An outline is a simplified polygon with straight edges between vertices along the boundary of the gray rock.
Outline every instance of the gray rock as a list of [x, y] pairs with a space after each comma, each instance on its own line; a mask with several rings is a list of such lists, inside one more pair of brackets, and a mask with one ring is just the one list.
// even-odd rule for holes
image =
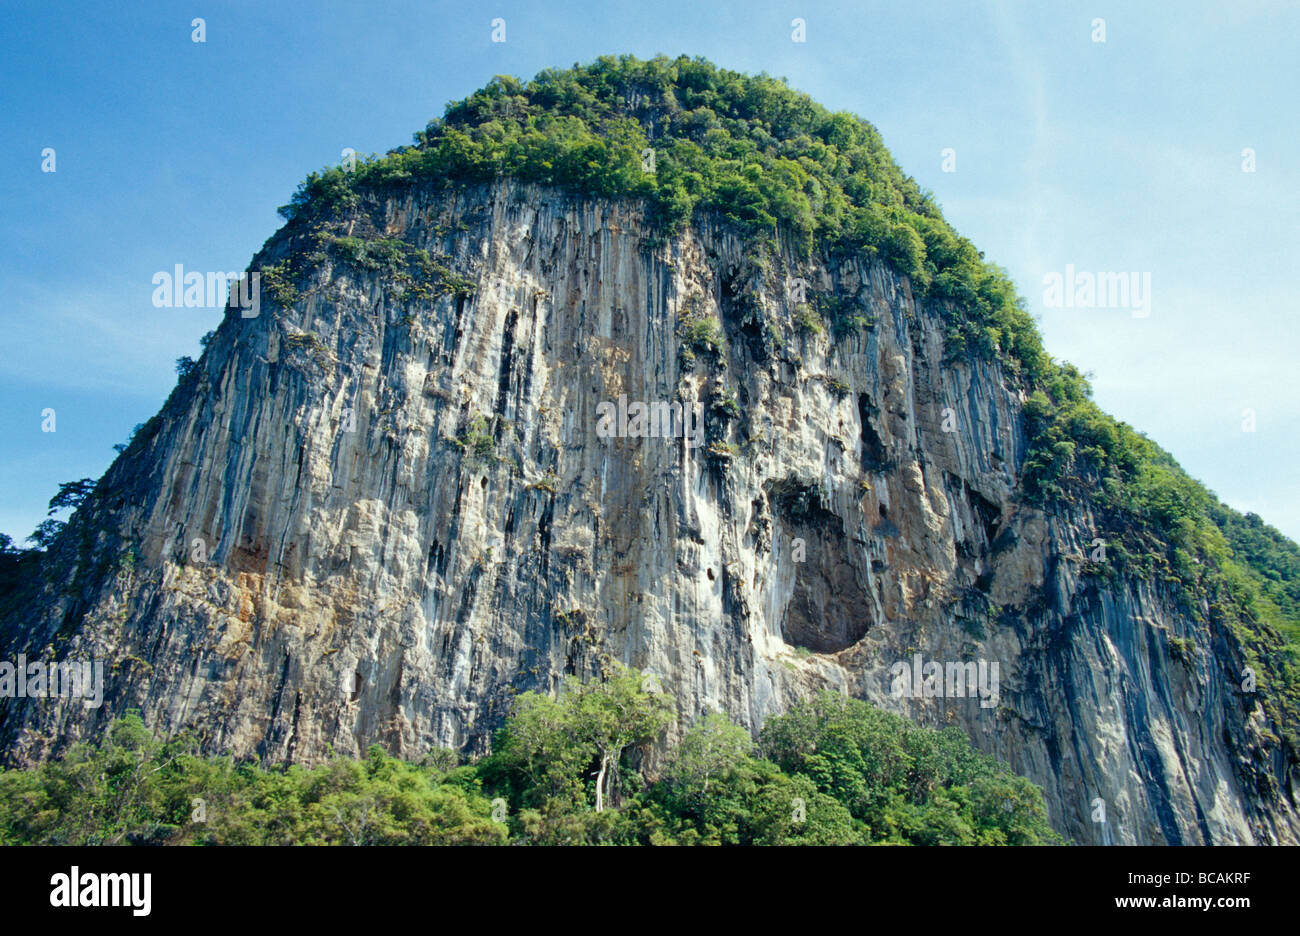
[[[755, 730], [794, 700], [824, 689], [848, 693], [931, 726], [958, 726], [978, 746], [1044, 787], [1054, 827], [1082, 844], [1300, 842], [1294, 755], [1237, 680], [1245, 659], [1232, 632], [1191, 621], [1161, 584], [1083, 574], [1093, 528], [1086, 504], [1068, 515], [1044, 515], [1014, 498], [1024, 445], [1019, 395], [997, 365], [944, 362], [943, 322], [915, 304], [907, 281], [869, 257], [798, 260], [786, 243], [766, 255], [734, 233], [703, 222], [658, 242], [638, 205], [581, 198], [506, 181], [486, 187], [398, 196], [348, 224], [355, 236], [401, 238], [475, 283], [473, 294], [418, 296], [390, 275], [317, 255], [290, 308], [265, 300], [258, 318], [227, 317], [195, 371], [109, 473], [47, 562], [46, 579], [4, 617], [29, 655], [109, 661], [105, 705], [91, 710], [74, 700], [13, 700], [0, 713], [0, 737], [12, 761], [35, 761], [136, 708], [159, 735], [195, 728], [207, 749], [268, 760], [310, 762], [377, 743], [406, 758], [440, 745], [484, 751], [516, 691], [554, 691], [565, 674], [594, 675], [610, 658], [655, 673], [688, 721], [714, 709]], [[679, 438], [600, 438], [596, 406], [619, 399], [704, 404], [706, 443], [696, 448]], [[998, 663], [999, 699], [895, 697], [890, 667], [922, 659]], [[804, 277], [812, 305], [829, 298], [873, 323], [836, 337], [796, 327], [787, 279]], [[683, 354], [678, 318], [705, 315], [724, 323], [721, 354]], [[304, 252], [305, 233], [291, 224], [264, 247], [254, 269]], [[1180, 655], [1169, 637], [1190, 640], [1195, 652]]]

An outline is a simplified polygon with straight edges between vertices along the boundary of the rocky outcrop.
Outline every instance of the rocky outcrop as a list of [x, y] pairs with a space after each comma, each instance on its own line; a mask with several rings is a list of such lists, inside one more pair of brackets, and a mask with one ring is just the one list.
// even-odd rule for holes
[[[554, 690], [565, 673], [592, 675], [610, 658], [655, 673], [686, 718], [715, 709], [754, 729], [794, 699], [828, 687], [930, 724], [961, 728], [977, 745], [1043, 786], [1054, 825], [1079, 843], [1297, 843], [1296, 758], [1240, 683], [1242, 652], [1230, 630], [1194, 622], [1159, 584], [1098, 573], [1089, 509], [1046, 515], [1016, 497], [1024, 444], [1019, 395], [998, 365], [946, 361], [941, 315], [915, 301], [906, 280], [869, 256], [797, 258], [784, 243], [756, 244], [706, 222], [664, 237], [636, 206], [503, 182], [447, 192], [421, 190], [368, 204], [320, 229], [296, 221], [269, 242], [254, 268], [291, 261], [301, 274], [253, 319], [231, 314], [160, 414], [117, 461], [48, 559], [45, 578], [5, 621], [11, 653], [108, 662], [104, 706], [91, 710], [74, 700], [10, 700], [0, 711], [0, 734], [14, 759], [34, 760], [136, 708], [159, 734], [194, 728], [209, 749], [274, 761], [309, 761], [379, 743], [408, 758], [438, 745], [483, 751], [518, 690]], [[609, 437], [598, 429], [598, 406], [625, 401], [702, 407], [704, 436]], [[896, 664], [911, 665], [920, 662], [997, 664], [997, 692], [898, 697]], [[355, 247], [383, 241], [387, 261]]]

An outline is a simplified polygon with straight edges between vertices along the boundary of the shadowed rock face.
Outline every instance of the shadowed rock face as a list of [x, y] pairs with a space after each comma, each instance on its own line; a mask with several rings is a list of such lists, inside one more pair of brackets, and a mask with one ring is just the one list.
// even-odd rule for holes
[[[1237, 682], [1245, 660], [1228, 629], [1192, 622], [1159, 584], [1084, 574], [1093, 525], [1087, 506], [1051, 516], [1021, 505], [1015, 495], [1024, 449], [1019, 396], [995, 364], [945, 363], [941, 316], [914, 303], [908, 283], [869, 257], [798, 260], [781, 244], [773, 254], [707, 223], [658, 238], [637, 207], [504, 183], [452, 193], [415, 192], [334, 220], [330, 233], [404, 241], [474, 285], [472, 292], [345, 260], [295, 221], [268, 243], [253, 268], [299, 258], [298, 295], [264, 300], [259, 318], [227, 317], [200, 363], [82, 507], [46, 563], [45, 577], [7, 607], [3, 628], [10, 656], [106, 660], [105, 705], [19, 699], [0, 702], [0, 735], [12, 760], [34, 761], [135, 707], [160, 734], [194, 727], [210, 750], [303, 762], [380, 743], [408, 758], [440, 745], [484, 750], [516, 690], [554, 690], [565, 673], [592, 675], [610, 658], [656, 673], [686, 718], [715, 709], [754, 729], [793, 700], [823, 688], [847, 692], [930, 725], [952, 725], [1043, 787], [1055, 827], [1081, 843], [1298, 842], [1295, 758]], [[620, 399], [704, 404], [706, 441], [597, 436], [597, 405]], [[925, 661], [998, 663], [998, 698], [895, 698], [890, 667], [920, 654]], [[874, 323], [841, 337], [796, 328], [786, 283], [794, 276]], [[681, 320], [719, 320], [720, 350], [683, 342]], [[1108, 822], [1092, 821], [1100, 798]]]
[[820, 653], [832, 653], [852, 647], [879, 621], [875, 601], [871, 598], [864, 567], [853, 559], [855, 551], [845, 536], [840, 516], [827, 509], [820, 492], [810, 485], [791, 478], [766, 486], [767, 497], [777, 516], [778, 541], [789, 543], [790, 560], [795, 571], [793, 585], [781, 624], [781, 635], [786, 643]]

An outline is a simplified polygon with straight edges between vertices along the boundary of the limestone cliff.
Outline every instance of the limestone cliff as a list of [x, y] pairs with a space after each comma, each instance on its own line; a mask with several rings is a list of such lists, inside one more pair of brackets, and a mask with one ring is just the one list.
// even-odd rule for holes
[[[136, 708], [159, 734], [194, 727], [209, 749], [274, 761], [307, 761], [380, 743], [406, 757], [439, 745], [483, 751], [517, 690], [555, 688], [564, 674], [594, 675], [608, 658], [654, 673], [687, 718], [715, 709], [754, 729], [794, 699], [827, 687], [932, 725], [960, 725], [977, 745], [1043, 786], [1054, 825], [1080, 843], [1297, 843], [1296, 756], [1238, 678], [1246, 662], [1231, 628], [1193, 622], [1163, 584], [1130, 576], [1096, 576], [1088, 561], [1095, 527], [1087, 504], [1047, 514], [1016, 495], [1026, 448], [1021, 393], [997, 363], [948, 360], [941, 317], [914, 297], [908, 279], [870, 255], [802, 258], [784, 238], [763, 246], [707, 219], [659, 237], [639, 204], [505, 181], [366, 199], [321, 226], [292, 222], [267, 244], [252, 269], [297, 271], [293, 280], [266, 275], [260, 316], [227, 315], [198, 365], [114, 465], [47, 558], [44, 577], [5, 612], [7, 654], [108, 661], [105, 704], [13, 699], [0, 706], [0, 736], [15, 759], [34, 760]], [[598, 435], [597, 407], [620, 399], [703, 404], [704, 441]], [[922, 659], [998, 663], [997, 698], [897, 698], [890, 667]], [[834, 336], [806, 312], [833, 305], [858, 325]], [[717, 338], [691, 325], [718, 322]]]

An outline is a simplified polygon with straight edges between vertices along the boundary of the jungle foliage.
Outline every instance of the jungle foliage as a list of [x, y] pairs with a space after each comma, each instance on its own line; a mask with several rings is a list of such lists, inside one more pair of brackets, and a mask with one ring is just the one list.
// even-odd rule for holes
[[833, 845], [866, 844], [1058, 844], [1062, 840], [1048, 827], [1041, 789], [973, 749], [959, 729], [929, 730], [860, 702], [827, 694], [768, 721], [755, 745], [748, 732], [715, 713], [699, 719], [650, 771], [648, 754], [675, 720], [673, 701], [638, 672], [614, 665], [603, 679], [567, 682], [556, 697], [530, 692], [519, 695], [488, 756], [466, 763], [452, 750], [434, 750], [416, 763], [392, 757], [375, 744], [361, 760], [338, 756], [316, 767], [272, 767], [201, 755], [192, 735], [156, 740], [136, 713], [117, 720], [99, 743], [75, 745], [62, 756], [33, 768], [0, 771], [0, 844], [295, 844], [318, 845], [672, 844]]

